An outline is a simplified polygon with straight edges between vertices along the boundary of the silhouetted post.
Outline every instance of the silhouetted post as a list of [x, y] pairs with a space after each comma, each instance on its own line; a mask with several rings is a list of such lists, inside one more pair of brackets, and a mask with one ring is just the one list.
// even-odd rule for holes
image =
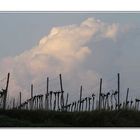
[[7, 78], [7, 82], [4, 96], [3, 103], [3, 108], [5, 111], [6, 107], [6, 102], [8, 89], [9, 83], [10, 73], [8, 73]]
[[61, 108], [63, 111], [64, 103], [64, 95], [62, 94], [64, 94], [62, 82], [62, 78], [61, 74], [59, 74], [60, 82], [61, 94]]
[[31, 99], [33, 96], [33, 84], [31, 84]]
[[33, 84], [31, 84], [31, 111], [33, 108]]
[[94, 109], [94, 104], [95, 96], [96, 95], [92, 94], [92, 112]]
[[88, 111], [90, 111], [90, 105], [91, 97], [89, 97], [88, 100], [89, 102]]
[[101, 108], [101, 99], [102, 87], [102, 78], [100, 79], [100, 83], [99, 96], [99, 111]]
[[49, 94], [49, 77], [47, 77], [47, 83], [46, 94], [45, 105], [47, 111], [49, 108], [49, 102], [48, 98]]
[[130, 88], [127, 88], [126, 101], [126, 107], [127, 109], [128, 101], [129, 89]]
[[79, 107], [79, 111], [81, 111], [81, 106], [82, 94], [82, 85], [80, 88], [80, 94]]
[[118, 111], [120, 108], [120, 74], [118, 72]]
[[87, 102], [88, 104], [87, 100], [88, 98], [86, 96], [85, 100], [86, 102], [85, 111], [87, 111]]

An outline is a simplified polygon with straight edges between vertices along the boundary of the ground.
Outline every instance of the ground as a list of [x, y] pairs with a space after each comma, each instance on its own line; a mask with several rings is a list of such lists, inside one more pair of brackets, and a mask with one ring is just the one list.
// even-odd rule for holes
[[140, 112], [136, 111], [129, 111], [125, 110], [115, 111], [102, 111], [84, 112], [57, 112], [49, 111], [51, 112], [45, 111], [37, 111], [17, 110], [9, 110], [3, 111], [5, 110], [0, 110], [0, 127], [140, 127]]

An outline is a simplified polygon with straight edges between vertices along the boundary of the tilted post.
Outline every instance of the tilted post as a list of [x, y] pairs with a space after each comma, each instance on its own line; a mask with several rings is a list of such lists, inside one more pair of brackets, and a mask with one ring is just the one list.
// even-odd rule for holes
[[10, 73], [8, 73], [7, 78], [7, 82], [6, 86], [5, 91], [3, 102], [3, 108], [5, 111], [6, 107], [6, 102], [8, 89], [9, 83]]
[[127, 88], [126, 101], [126, 109], [127, 107], [128, 101], [129, 89], [130, 88]]
[[[61, 74], [59, 74], [60, 82], [61, 94], [61, 108], [64, 107], [64, 94], [62, 82], [62, 78]], [[62, 110], [63, 110], [63, 109], [62, 108]]]

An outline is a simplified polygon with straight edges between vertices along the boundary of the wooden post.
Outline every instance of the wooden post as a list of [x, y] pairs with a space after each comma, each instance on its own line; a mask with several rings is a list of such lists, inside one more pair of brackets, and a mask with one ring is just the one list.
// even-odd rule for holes
[[33, 84], [31, 84], [31, 98], [33, 98]]
[[33, 108], [33, 84], [31, 84], [31, 111]]
[[87, 102], [88, 104], [87, 100], [88, 98], [86, 96], [85, 100], [86, 102], [85, 111], [87, 111]]
[[45, 106], [47, 111], [49, 108], [49, 102], [48, 98], [49, 94], [49, 77], [47, 77], [47, 82], [46, 95], [45, 104], [46, 102]]
[[94, 109], [94, 102], [95, 98], [94, 94], [92, 94], [92, 112]]
[[126, 109], [127, 107], [128, 101], [129, 89], [130, 88], [127, 88], [126, 101]]
[[81, 106], [82, 94], [82, 85], [80, 88], [80, 94], [79, 107], [79, 111], [81, 111]]
[[118, 72], [118, 111], [120, 108], [120, 74]]
[[48, 93], [49, 89], [49, 77], [47, 77], [47, 87], [46, 92], [48, 95], [49, 91]]
[[99, 111], [101, 108], [101, 99], [102, 87], [102, 78], [100, 79], [100, 83], [99, 96]]
[[3, 103], [3, 108], [5, 111], [6, 107], [6, 102], [8, 89], [9, 83], [10, 73], [8, 73], [7, 78], [7, 82], [4, 96]]
[[[60, 88], [61, 88], [61, 108], [63, 108], [64, 105], [64, 95], [63, 95], [64, 94], [64, 91], [63, 92], [62, 77], [60, 73], [59, 76], [60, 77]], [[63, 109], [62, 110], [63, 110]]]
[[62, 82], [62, 78], [61, 74], [59, 74], [60, 80], [60, 82], [61, 92], [65, 92], [63, 90]]

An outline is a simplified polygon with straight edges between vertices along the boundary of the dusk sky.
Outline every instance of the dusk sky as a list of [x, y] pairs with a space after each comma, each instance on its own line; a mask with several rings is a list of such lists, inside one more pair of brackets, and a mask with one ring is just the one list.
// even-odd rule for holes
[[[70, 94], [71, 98], [78, 98], [80, 85], [83, 85], [84, 90], [83, 91], [84, 96], [89, 95], [93, 92], [98, 95], [99, 85], [99, 79], [103, 77], [103, 92], [106, 92], [112, 89], [117, 90], [117, 73], [120, 73], [121, 77], [121, 97], [125, 97], [128, 86], [130, 89], [130, 99], [135, 97], [140, 98], [140, 77], [139, 79], [140, 71], [140, 42], [140, 13], [67, 13], [5, 13], [0, 13], [0, 49], [1, 47], [0, 56], [0, 79], [6, 76], [7, 72], [11, 73], [9, 92], [10, 96], [17, 96], [21, 90], [25, 99], [30, 96], [30, 85], [32, 82], [35, 86], [35, 95], [46, 90], [46, 77], [49, 76], [51, 80], [50, 81], [50, 88], [55, 88], [59, 91], [59, 83], [58, 74], [62, 73], [65, 92]], [[36, 92], [39, 88], [44, 89]], [[0, 87], [2, 87], [2, 83], [0, 83]]]

